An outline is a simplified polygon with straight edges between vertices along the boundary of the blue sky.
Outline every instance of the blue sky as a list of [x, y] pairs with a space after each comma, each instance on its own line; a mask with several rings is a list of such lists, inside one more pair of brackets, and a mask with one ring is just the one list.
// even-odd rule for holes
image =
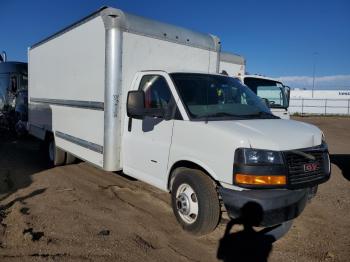
[[261, 0], [227, 1], [203, 1], [178, 0], [174, 1], [134, 0], [107, 1], [89, 0], [65, 0], [55, 1], [33, 0], [0, 0], [0, 50], [5, 50], [11, 60], [26, 61], [26, 53], [27, 47], [101, 7], [106, 5], [120, 8], [128, 12], [140, 15], [207, 33], [212, 33], [222, 38], [223, 50], [234, 52], [243, 55], [247, 60], [247, 68], [250, 73], [258, 73], [275, 77], [280, 77], [291, 85], [308, 86], [313, 73], [313, 60], [316, 59], [316, 86], [338, 86], [350, 88], [350, 1], [344, 0], [335, 0], [331, 1], [293, 0], [265, 1]]

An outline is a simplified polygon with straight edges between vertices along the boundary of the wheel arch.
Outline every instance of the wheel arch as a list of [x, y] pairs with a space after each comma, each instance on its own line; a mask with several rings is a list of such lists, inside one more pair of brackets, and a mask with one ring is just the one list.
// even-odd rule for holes
[[212, 170], [201, 163], [197, 163], [196, 161], [190, 160], [179, 160], [175, 162], [174, 162], [169, 170], [168, 174], [167, 187], [167, 188], [170, 193], [171, 189], [172, 181], [174, 177], [174, 170], [181, 167], [187, 168], [200, 170], [201, 171], [209, 177], [215, 184], [219, 184], [219, 181], [218, 183], [217, 178], [213, 170]]

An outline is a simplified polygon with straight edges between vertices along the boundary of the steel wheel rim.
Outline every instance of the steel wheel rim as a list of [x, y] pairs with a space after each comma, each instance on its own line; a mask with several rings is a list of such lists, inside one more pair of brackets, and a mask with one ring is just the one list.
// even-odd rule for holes
[[196, 220], [198, 216], [199, 207], [198, 204], [198, 199], [196, 194], [192, 187], [189, 185], [184, 183], [179, 186], [176, 193], [176, 207], [179, 215], [185, 223], [190, 224], [194, 223]]

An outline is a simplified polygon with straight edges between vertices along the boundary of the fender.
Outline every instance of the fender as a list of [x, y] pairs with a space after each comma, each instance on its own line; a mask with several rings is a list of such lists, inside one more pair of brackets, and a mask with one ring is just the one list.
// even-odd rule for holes
[[216, 183], [218, 183], [217, 175], [215, 174], [214, 170], [209, 167], [204, 163], [200, 160], [189, 157], [186, 157], [179, 159], [170, 164], [169, 165], [170, 168], [168, 168], [167, 177], [167, 188], [169, 192], [171, 189], [171, 177], [173, 170], [174, 170], [178, 167], [198, 168], [203, 171]]

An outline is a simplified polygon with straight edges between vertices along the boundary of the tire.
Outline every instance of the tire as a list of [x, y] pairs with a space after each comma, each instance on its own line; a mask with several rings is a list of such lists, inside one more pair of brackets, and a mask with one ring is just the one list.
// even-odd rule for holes
[[62, 150], [56, 147], [54, 139], [55, 138], [51, 135], [47, 140], [46, 145], [47, 158], [48, 160], [49, 166], [56, 166], [63, 165], [65, 162], [65, 151]]
[[200, 170], [185, 168], [177, 168], [173, 174], [174, 179], [172, 184], [171, 193], [172, 205], [173, 211], [178, 221], [184, 230], [195, 235], [204, 235], [213, 231], [218, 224], [221, 215], [219, 198], [213, 180]]
[[73, 155], [67, 152], [66, 153], [65, 164], [67, 165], [72, 164], [76, 161], [76, 157]]

